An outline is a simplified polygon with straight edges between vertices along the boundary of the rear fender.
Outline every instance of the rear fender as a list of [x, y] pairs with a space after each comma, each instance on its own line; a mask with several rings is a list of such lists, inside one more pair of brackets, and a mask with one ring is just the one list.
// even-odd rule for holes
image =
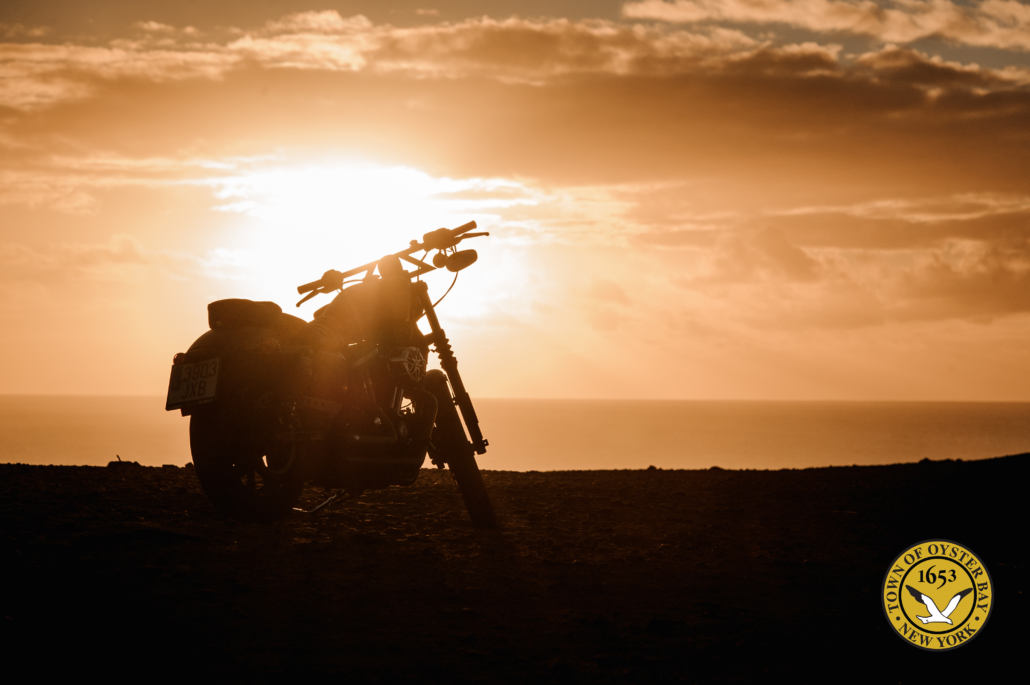
[[[184, 363], [193, 363], [210, 359], [220, 359], [217, 395], [212, 404], [224, 405], [242, 385], [260, 384], [267, 387], [277, 385], [286, 371], [296, 365], [298, 359], [306, 351], [295, 348], [284, 348], [279, 342], [279, 336], [274, 329], [259, 327], [241, 327], [210, 330], [201, 335], [187, 350]], [[191, 414], [192, 407], [183, 407], [183, 416]]]
[[267, 339], [278, 339], [277, 333], [274, 329], [261, 327], [241, 327], [237, 328], [224, 328], [217, 330], [208, 330], [197, 339], [189, 348], [186, 353], [186, 362], [190, 363], [223, 356], [230, 357], [247, 350], [256, 349]]

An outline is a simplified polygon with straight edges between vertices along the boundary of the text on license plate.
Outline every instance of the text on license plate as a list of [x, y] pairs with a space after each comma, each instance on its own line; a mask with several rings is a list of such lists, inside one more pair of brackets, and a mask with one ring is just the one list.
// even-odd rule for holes
[[220, 359], [211, 359], [194, 363], [172, 366], [166, 405], [166, 410], [171, 410], [179, 408], [186, 404], [203, 401], [210, 401], [215, 397]]

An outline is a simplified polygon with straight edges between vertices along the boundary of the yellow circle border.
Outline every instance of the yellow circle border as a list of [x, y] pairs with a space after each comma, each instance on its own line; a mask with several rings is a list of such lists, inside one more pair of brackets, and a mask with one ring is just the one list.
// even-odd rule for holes
[[[931, 652], [940, 652], [951, 651], [963, 646], [982, 633], [993, 611], [995, 590], [994, 582], [987, 567], [983, 562], [982, 558], [967, 546], [945, 538], [930, 538], [906, 546], [901, 552], [894, 556], [882, 581], [879, 599], [881, 608], [894, 634], [903, 641], [920, 650]], [[906, 555], [913, 553], [917, 548], [940, 543], [956, 546], [968, 553], [976, 562], [986, 576], [989, 593], [987, 599], [988, 603], [986, 613], [977, 630], [952, 646], [930, 647], [915, 643], [893, 624], [886, 595], [889, 588], [888, 584], [891, 575], [904, 559]], [[911, 621], [901, 605], [901, 600], [899, 595], [898, 608], [902, 613], [895, 620], [903, 616], [907, 624], [916, 630], [925, 632]], [[966, 625], [977, 607], [974, 600], [974, 607], [963, 623], [946, 632], [950, 633]], [[912, 563], [906, 563], [909, 569], [903, 569], [905, 577], [921, 558], [917, 557]], [[978, 585], [970, 573], [973, 583], [973, 592], [975, 598], [978, 593]], [[934, 634], [934, 638], [940, 639]]]

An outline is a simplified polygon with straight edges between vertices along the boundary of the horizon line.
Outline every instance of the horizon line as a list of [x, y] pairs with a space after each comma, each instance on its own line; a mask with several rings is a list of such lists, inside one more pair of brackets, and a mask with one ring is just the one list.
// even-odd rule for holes
[[[823, 403], [912, 404], [916, 403], [957, 404], [1030, 404], [1030, 399], [863, 399], [777, 398], [596, 398], [568, 397], [514, 397], [482, 396], [475, 400], [496, 400], [522, 402], [710, 402], [739, 403], [751, 402], [758, 403]], [[132, 398], [162, 400], [165, 395], [128, 393], [122, 394], [52, 393], [10, 393], [0, 392], [0, 398], [81, 398], [85, 399], [118, 398]]]

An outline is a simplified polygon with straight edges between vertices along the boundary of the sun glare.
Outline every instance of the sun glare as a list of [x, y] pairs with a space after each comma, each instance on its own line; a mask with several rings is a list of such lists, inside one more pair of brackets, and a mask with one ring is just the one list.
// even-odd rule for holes
[[302, 166], [267, 166], [239, 169], [231, 175], [205, 179], [201, 182], [213, 188], [218, 203], [212, 209], [246, 216], [250, 221], [243, 243], [228, 248], [249, 255], [245, 261], [256, 271], [263, 296], [278, 300], [288, 298], [296, 285], [316, 278], [329, 267], [344, 271], [406, 248], [411, 240], [420, 240], [424, 233], [442, 227], [452, 228], [474, 219], [486, 231], [501, 224], [501, 211], [514, 205], [536, 204], [538, 200], [532, 191], [516, 182], [500, 179], [462, 179], [436, 178], [413, 168], [347, 163]]

